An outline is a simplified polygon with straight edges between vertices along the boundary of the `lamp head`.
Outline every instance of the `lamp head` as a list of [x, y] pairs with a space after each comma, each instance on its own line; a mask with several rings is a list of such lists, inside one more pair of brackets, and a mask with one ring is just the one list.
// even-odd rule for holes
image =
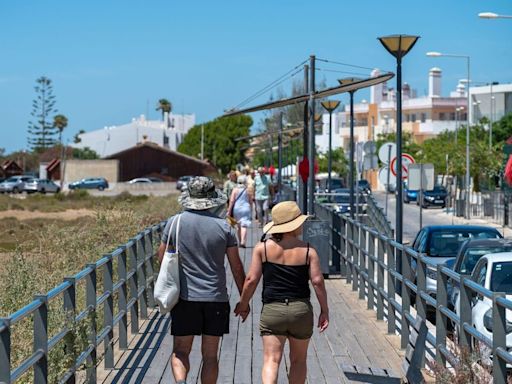
[[378, 37], [379, 40], [389, 53], [396, 57], [399, 60], [405, 56], [412, 48], [415, 44], [419, 38], [419, 36], [409, 35], [389, 35], [391, 36]]
[[498, 17], [499, 16], [495, 13], [491, 12], [482, 12], [477, 15], [481, 18], [488, 19], [494, 19]]
[[325, 109], [330, 113], [331, 113], [339, 106], [340, 102], [341, 101], [335, 100], [325, 100], [321, 102], [322, 107]]
[[433, 57], [439, 57], [443, 55], [439, 52], [435, 52], [431, 51], [432, 52], [428, 52], [427, 51], [426, 56]]
[[363, 80], [362, 79], [354, 77], [347, 77], [349, 78], [338, 79], [339, 84], [342, 85], [348, 85], [355, 82], [359, 81]]

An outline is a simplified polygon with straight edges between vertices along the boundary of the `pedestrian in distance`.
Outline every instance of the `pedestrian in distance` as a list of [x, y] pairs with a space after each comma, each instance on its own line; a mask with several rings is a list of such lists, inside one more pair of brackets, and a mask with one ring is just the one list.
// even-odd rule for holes
[[[218, 350], [220, 338], [229, 332], [229, 321], [230, 311], [226, 280], [225, 259], [226, 255], [238, 290], [241, 292], [245, 275], [238, 251], [236, 233], [224, 218], [219, 217], [215, 212], [217, 208], [226, 204], [227, 196], [215, 188], [213, 181], [207, 177], [199, 176], [191, 179], [179, 200], [184, 210], [180, 215], [179, 230], [179, 251], [180, 293], [179, 301], [171, 311], [171, 333], [173, 337], [173, 349], [171, 357], [171, 366], [175, 381], [179, 384], [186, 383], [187, 375], [190, 369], [189, 356], [195, 336], [201, 336], [202, 365], [201, 372], [201, 383], [206, 384], [216, 383], [218, 374]], [[170, 218], [163, 232], [162, 241], [158, 251], [160, 263], [166, 250], [167, 235], [176, 216]], [[170, 246], [176, 250], [176, 225], [175, 230], [171, 233]]]
[[228, 198], [229, 199], [231, 195], [232, 190], [233, 190], [237, 183], [237, 178], [235, 170], [231, 170], [228, 174], [228, 180], [226, 180], [223, 186], [223, 191], [224, 193]]
[[261, 227], [268, 222], [269, 210], [269, 204], [271, 197], [271, 182], [270, 177], [266, 174], [266, 170], [262, 167], [258, 167], [258, 173], [255, 178], [254, 182], [255, 186], [255, 196], [257, 215], [259, 222]]
[[245, 175], [240, 175], [237, 180], [237, 184], [233, 190], [229, 201], [228, 212], [231, 212], [233, 217], [236, 219], [237, 223], [239, 244], [241, 248], [246, 248], [247, 228], [251, 226], [252, 212], [252, 203], [253, 197], [251, 192], [247, 186], [247, 180]]
[[307, 371], [307, 352], [314, 325], [312, 306], [310, 302], [309, 280], [311, 281], [320, 306], [320, 312], [317, 325], [321, 333], [329, 326], [329, 313], [326, 290], [317, 251], [298, 238], [302, 233], [303, 223], [309, 216], [303, 215], [295, 202], [288, 201], [277, 204], [272, 210], [272, 221], [264, 227], [264, 235], [270, 233], [271, 237], [257, 244], [253, 252], [251, 266], [246, 278], [240, 300], [235, 309], [235, 316], [241, 316], [244, 322], [249, 314], [249, 302], [252, 297], [262, 275], [263, 276], [262, 309], [260, 321], [260, 333], [263, 339], [264, 354], [263, 358], [262, 379], [263, 384], [277, 383], [279, 366], [282, 358], [284, 345], [288, 339], [290, 351], [289, 383], [305, 383]]

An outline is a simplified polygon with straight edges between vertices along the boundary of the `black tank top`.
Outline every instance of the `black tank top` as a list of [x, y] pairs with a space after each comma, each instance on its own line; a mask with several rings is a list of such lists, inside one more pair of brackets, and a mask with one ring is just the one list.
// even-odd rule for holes
[[269, 303], [277, 301], [284, 302], [288, 300], [301, 299], [310, 299], [309, 278], [309, 243], [307, 244], [306, 261], [305, 265], [286, 265], [269, 262], [267, 259], [266, 240], [264, 243], [265, 260], [262, 264], [263, 282], [263, 286], [262, 299], [263, 303]]

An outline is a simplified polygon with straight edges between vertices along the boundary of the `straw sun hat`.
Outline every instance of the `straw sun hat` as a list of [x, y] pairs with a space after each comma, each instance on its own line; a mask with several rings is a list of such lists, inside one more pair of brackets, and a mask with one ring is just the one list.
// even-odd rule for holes
[[300, 227], [306, 220], [310, 216], [306, 215], [303, 215], [300, 209], [296, 203], [292, 201], [285, 201], [274, 206], [272, 210], [272, 221], [265, 225], [263, 232], [267, 234], [284, 233], [291, 232]]

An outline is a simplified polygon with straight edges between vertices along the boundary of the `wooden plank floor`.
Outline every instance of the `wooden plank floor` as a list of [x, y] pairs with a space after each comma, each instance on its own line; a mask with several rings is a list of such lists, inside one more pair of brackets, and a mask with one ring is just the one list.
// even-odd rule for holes
[[[386, 335], [386, 323], [376, 320], [375, 312], [367, 309], [364, 301], [358, 300], [357, 294], [342, 279], [334, 277], [326, 280], [330, 310], [330, 326], [322, 335], [315, 330], [308, 352], [308, 383], [359, 383], [367, 381], [358, 380], [356, 375], [348, 375], [354, 380], [348, 380], [343, 371], [350, 367], [356, 366], [355, 371], [371, 375], [377, 372], [393, 372], [396, 376], [401, 376], [400, 367], [403, 353], [399, 348], [400, 344], [398, 336]], [[170, 316], [161, 316], [153, 310], [138, 334], [133, 337], [127, 350], [117, 354], [116, 367], [111, 370], [98, 370], [98, 382], [109, 383], [174, 383], [169, 363], [172, 347], [172, 338], [169, 334]], [[263, 351], [261, 338], [259, 334], [259, 321], [261, 309], [261, 283], [251, 303], [251, 315], [243, 325], [234, 315], [230, 322], [230, 333], [223, 338], [220, 346], [219, 383], [261, 383], [261, 372]], [[200, 339], [196, 337], [190, 357], [191, 369], [187, 383], [200, 383], [201, 356], [200, 351]], [[252, 245], [258, 241], [262, 231], [255, 226], [249, 232], [250, 241], [248, 248], [240, 250], [242, 260], [247, 271], [251, 260]], [[237, 289], [228, 266], [227, 270], [231, 309], [233, 309], [239, 297]], [[280, 367], [279, 383], [287, 383], [287, 373], [289, 366], [288, 347], [285, 347], [285, 356]], [[312, 289], [312, 300], [316, 320], [320, 310]]]

